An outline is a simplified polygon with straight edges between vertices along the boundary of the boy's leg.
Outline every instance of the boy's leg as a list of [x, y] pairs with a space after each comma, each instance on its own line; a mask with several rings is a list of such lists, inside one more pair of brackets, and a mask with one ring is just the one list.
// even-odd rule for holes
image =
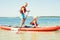
[[22, 24], [23, 22], [21, 18], [20, 23], [20, 27], [22, 27]]
[[24, 14], [20, 15], [22, 16], [20, 23], [21, 28], [24, 24], [25, 20], [25, 15]]

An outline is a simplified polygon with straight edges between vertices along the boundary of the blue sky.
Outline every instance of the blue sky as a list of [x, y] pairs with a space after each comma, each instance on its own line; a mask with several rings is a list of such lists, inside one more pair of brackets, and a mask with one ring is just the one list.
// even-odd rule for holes
[[27, 9], [31, 9], [30, 10], [29, 16], [60, 16], [60, 0], [0, 0], [0, 17], [19, 17], [20, 16], [19, 9], [24, 3], [24, 2], [28, 2], [29, 5], [28, 5]]

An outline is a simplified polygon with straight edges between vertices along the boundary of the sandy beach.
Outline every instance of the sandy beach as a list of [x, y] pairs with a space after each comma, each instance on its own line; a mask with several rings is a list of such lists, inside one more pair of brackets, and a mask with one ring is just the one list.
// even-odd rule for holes
[[60, 40], [60, 30], [52, 32], [32, 32], [26, 31], [28, 32], [22, 32], [22, 31], [18, 34], [15, 33], [15, 32], [3, 30], [0, 29], [0, 40]]

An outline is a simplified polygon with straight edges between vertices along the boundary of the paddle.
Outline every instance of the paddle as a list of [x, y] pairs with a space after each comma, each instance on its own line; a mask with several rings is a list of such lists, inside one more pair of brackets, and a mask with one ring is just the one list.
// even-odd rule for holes
[[30, 11], [26, 11], [28, 12], [25, 19], [26, 20]]

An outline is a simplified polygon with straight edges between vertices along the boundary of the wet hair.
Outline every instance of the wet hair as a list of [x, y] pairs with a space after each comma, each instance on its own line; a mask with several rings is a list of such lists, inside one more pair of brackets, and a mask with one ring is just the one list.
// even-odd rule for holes
[[28, 4], [26, 1], [24, 5], [26, 7]]

